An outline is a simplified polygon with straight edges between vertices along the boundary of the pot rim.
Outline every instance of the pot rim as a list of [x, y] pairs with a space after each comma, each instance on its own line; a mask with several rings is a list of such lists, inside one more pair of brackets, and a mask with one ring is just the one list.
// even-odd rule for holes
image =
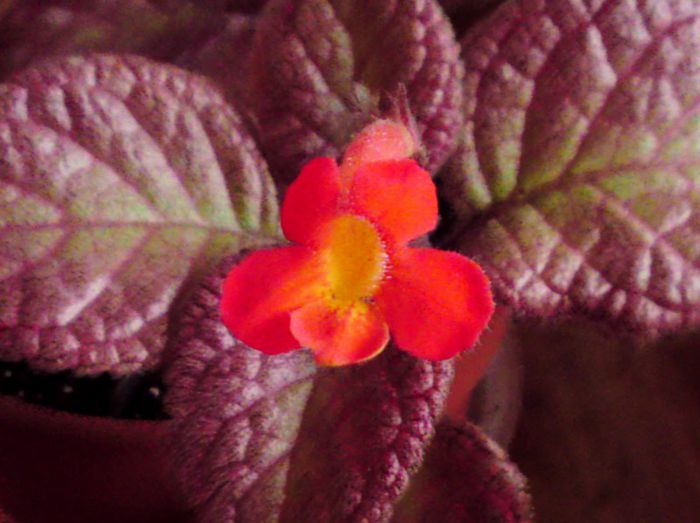
[[39, 428], [44, 432], [49, 432], [54, 435], [88, 437], [100, 440], [113, 440], [118, 435], [123, 443], [146, 443], [153, 440], [154, 435], [165, 435], [170, 425], [171, 419], [157, 420], [135, 420], [86, 415], [69, 412], [31, 403], [16, 397], [0, 395], [0, 423], [11, 423], [19, 429], [28, 429], [35, 430]]

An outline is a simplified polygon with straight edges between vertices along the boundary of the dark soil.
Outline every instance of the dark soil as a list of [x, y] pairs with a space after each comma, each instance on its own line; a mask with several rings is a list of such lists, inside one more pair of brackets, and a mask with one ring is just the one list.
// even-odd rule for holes
[[18, 397], [31, 403], [78, 414], [126, 419], [167, 419], [162, 407], [164, 388], [159, 375], [155, 373], [144, 373], [116, 379], [105, 373], [94, 377], [77, 377], [68, 371], [55, 374], [33, 372], [25, 362], [12, 363], [0, 362], [0, 394]]

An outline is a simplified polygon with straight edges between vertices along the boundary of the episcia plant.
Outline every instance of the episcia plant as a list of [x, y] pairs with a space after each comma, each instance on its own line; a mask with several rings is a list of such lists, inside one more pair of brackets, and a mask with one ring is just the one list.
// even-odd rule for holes
[[408, 242], [434, 229], [437, 219], [437, 196], [430, 174], [408, 158], [418, 145], [406, 126], [379, 119], [360, 132], [347, 149], [340, 168], [332, 158], [323, 157], [310, 161], [287, 191], [281, 211], [281, 223], [286, 239], [301, 245], [258, 251], [232, 270], [222, 288], [221, 318], [235, 337], [251, 347], [272, 355], [307, 346], [314, 354], [317, 364], [333, 366], [364, 362], [378, 355], [389, 342], [389, 328], [397, 346], [419, 358], [445, 361], [473, 345], [493, 313], [494, 306], [487, 278], [475, 263], [458, 253], [408, 247]]
[[25, 364], [35, 371], [128, 380], [154, 372], [164, 377], [172, 459], [183, 495], [198, 521], [396, 521], [531, 521], [532, 513], [522, 476], [493, 441], [475, 425], [440, 417], [460, 351], [470, 350], [491, 313], [491, 295], [519, 318], [549, 319], [568, 314], [586, 315], [642, 339], [696, 327], [700, 320], [698, 151], [700, 140], [700, 6], [692, 0], [512, 0], [505, 2], [445, 2], [445, 8], [475, 16], [450, 19], [436, 0], [279, 0], [238, 2], [38, 0], [0, 3], [0, 358]]

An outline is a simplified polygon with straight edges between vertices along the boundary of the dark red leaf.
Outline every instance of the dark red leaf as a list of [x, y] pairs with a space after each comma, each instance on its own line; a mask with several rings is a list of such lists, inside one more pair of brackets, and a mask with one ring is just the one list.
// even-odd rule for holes
[[400, 83], [406, 87], [408, 101], [428, 156], [427, 167], [432, 170], [441, 165], [453, 147], [455, 133], [462, 122], [461, 63], [458, 59], [459, 50], [449, 23], [434, 0], [375, 0], [359, 3], [346, 0], [274, 0], [267, 5], [261, 16], [253, 57], [253, 88], [265, 151], [275, 173], [281, 173], [288, 181], [297, 174], [300, 166], [312, 157], [326, 155], [337, 156], [349, 142], [352, 135], [366, 123], [372, 114], [378, 114], [378, 103], [386, 94], [397, 95]]
[[167, 371], [166, 380], [169, 388], [166, 400], [167, 409], [175, 420], [173, 435], [175, 459], [184, 493], [190, 505], [197, 509], [198, 521], [215, 523], [276, 521], [282, 504], [291, 451], [311, 388], [315, 369], [312, 356], [303, 350], [272, 357], [249, 348], [232, 337], [221, 321], [219, 310], [221, 286], [234, 260], [229, 260], [214, 274], [207, 278], [193, 294], [178, 321], [172, 347], [173, 363]]
[[700, 130], [700, 8], [696, 2], [661, 0], [653, 2], [549, 0], [522, 0], [508, 3], [468, 33], [463, 43], [466, 67], [467, 122], [460, 147], [443, 176], [443, 195], [458, 216], [457, 242], [465, 253], [476, 258], [490, 275], [501, 298], [515, 306], [519, 312], [542, 316], [580, 310], [653, 333], [700, 324], [700, 190], [697, 182]]
[[436, 435], [427, 452], [423, 467], [414, 477], [408, 490], [398, 506], [392, 523], [419, 523], [437, 521], [444, 523], [468, 523], [487, 522], [524, 523], [533, 521], [530, 498], [526, 491], [525, 479], [514, 464], [508, 461], [506, 454], [475, 425], [467, 424], [463, 426], [442, 424], [437, 427]]
[[224, 88], [228, 99], [232, 103], [241, 111], [247, 110], [248, 90], [250, 62], [249, 57], [255, 33], [256, 16], [235, 13], [219, 15], [225, 21], [225, 25], [220, 29], [212, 32], [211, 36], [197, 46], [192, 46], [177, 57], [173, 62], [177, 65], [205, 75], [211, 78]]
[[36, 368], [54, 371], [67, 368], [86, 375], [106, 371], [119, 374], [156, 366], [164, 343], [168, 312], [172, 303], [184, 289], [183, 283], [219, 261], [224, 254], [269, 242], [277, 233], [276, 195], [265, 166], [237, 115], [209, 82], [174, 68], [131, 57], [96, 56], [59, 60], [21, 73], [0, 89], [0, 357], [6, 360], [25, 358]]
[[227, 266], [204, 283], [187, 306], [173, 342], [173, 364], [167, 379], [169, 386], [167, 405], [176, 422], [175, 442], [180, 473], [191, 504], [196, 507], [201, 521], [235, 521], [255, 523], [268, 520], [281, 521], [387, 521], [393, 505], [422, 459], [423, 450], [433, 433], [433, 424], [441, 409], [452, 374], [452, 362], [426, 362], [391, 348], [367, 364], [320, 370], [307, 403], [314, 371], [311, 355], [304, 350], [270, 357], [248, 348], [231, 337], [219, 318], [220, 288], [227, 270]]
[[186, 50], [201, 43], [211, 35], [221, 30], [225, 21], [221, 14], [221, 9], [207, 8], [195, 0], [104, 0], [89, 2], [78, 0], [8, 0], [0, 6], [0, 78], [50, 55], [96, 52], [134, 53], [160, 60], [173, 60]]
[[301, 431], [294, 450], [286, 499], [281, 518], [282, 522], [315, 521], [349, 522], [354, 521], [386, 522], [392, 514], [394, 504], [403, 492], [411, 475], [421, 463], [424, 450], [434, 432], [434, 424], [442, 408], [452, 377], [452, 363], [419, 360], [390, 346], [380, 356], [363, 365], [324, 370], [319, 376], [305, 413]]

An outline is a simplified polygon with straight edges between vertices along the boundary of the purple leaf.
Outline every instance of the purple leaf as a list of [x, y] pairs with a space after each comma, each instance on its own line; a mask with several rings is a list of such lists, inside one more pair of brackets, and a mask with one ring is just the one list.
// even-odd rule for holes
[[700, 160], [700, 9], [695, 1], [669, 0], [651, 2], [523, 0], [508, 3], [470, 32], [463, 42], [466, 67], [467, 122], [460, 147], [444, 173], [442, 194], [458, 217], [457, 242], [463, 251], [477, 259], [491, 276], [500, 298], [514, 305], [519, 312], [542, 316], [579, 310], [650, 333], [700, 324], [700, 190], [697, 185]]
[[77, 0], [10, 0], [4, 18], [0, 6], [0, 78], [33, 62], [51, 55], [82, 53], [93, 51], [140, 54], [159, 60], [172, 60], [189, 48], [216, 32], [223, 26], [220, 10], [206, 9], [193, 0], [102, 0], [98, 2], [88, 2]]
[[452, 375], [452, 363], [421, 361], [392, 348], [367, 364], [319, 371], [309, 398], [315, 366], [306, 350], [268, 357], [233, 339], [219, 319], [220, 288], [230, 262], [195, 292], [173, 341], [173, 363], [167, 375], [169, 411], [175, 419], [176, 457], [186, 493], [202, 521], [290, 521], [387, 521], [393, 505], [422, 459], [423, 449], [434, 432], [433, 424], [441, 409]]
[[378, 102], [386, 95], [395, 95], [401, 83], [406, 87], [410, 109], [415, 117], [428, 157], [427, 167], [432, 170], [442, 164], [453, 147], [454, 135], [462, 122], [462, 94], [459, 88], [463, 71], [458, 57], [459, 49], [448, 21], [434, 0], [374, 0], [360, 4], [346, 0], [275, 0], [268, 3], [261, 17], [253, 57], [253, 87], [265, 150], [273, 171], [287, 181], [297, 174], [300, 165], [312, 157], [325, 155], [338, 156], [353, 135], [374, 114], [378, 114]]
[[222, 15], [226, 22], [223, 28], [216, 32], [200, 46], [192, 47], [181, 55], [174, 61], [177, 65], [205, 75], [211, 78], [224, 88], [229, 101], [242, 111], [247, 109], [249, 94], [247, 90], [249, 78], [250, 62], [250, 54], [255, 33], [256, 16], [235, 13]]
[[264, 164], [238, 118], [212, 85], [200, 78], [174, 68], [131, 57], [98, 56], [64, 59], [24, 72], [0, 88], [0, 357], [8, 361], [26, 357], [35, 368], [53, 371], [68, 368], [85, 375], [108, 371], [119, 374], [156, 366], [164, 343], [168, 311], [184, 288], [182, 284], [218, 262], [222, 256], [248, 246], [258, 246], [276, 236], [277, 216], [275, 193]]
[[525, 479], [514, 464], [508, 461], [506, 454], [475, 425], [456, 426], [444, 423], [437, 427], [436, 435], [427, 452], [423, 467], [414, 477], [408, 490], [397, 507], [392, 523], [414, 523], [436, 521], [438, 516], [441, 523], [458, 523], [495, 522], [524, 523], [533, 521], [530, 498], [526, 491]]
[[441, 411], [452, 377], [453, 368], [451, 361], [433, 362], [420, 360], [392, 347], [366, 364], [326, 370], [320, 373], [305, 413], [299, 437], [294, 450], [286, 499], [281, 518], [282, 522], [317, 521], [348, 522], [353, 521], [385, 522], [391, 517], [393, 506], [406, 487], [410, 476], [421, 463], [425, 447], [433, 435], [435, 422]]
[[276, 521], [283, 500], [290, 453], [298, 430], [305, 404], [311, 390], [315, 367], [312, 356], [306, 351], [270, 356], [249, 348], [232, 337], [221, 321], [219, 313], [220, 288], [233, 260], [223, 263], [218, 271], [204, 280], [193, 294], [179, 319], [173, 343], [173, 363], [165, 374], [168, 387], [166, 407], [174, 419], [173, 439], [175, 447], [175, 463], [189, 504], [197, 510], [198, 521], [214, 523]]

